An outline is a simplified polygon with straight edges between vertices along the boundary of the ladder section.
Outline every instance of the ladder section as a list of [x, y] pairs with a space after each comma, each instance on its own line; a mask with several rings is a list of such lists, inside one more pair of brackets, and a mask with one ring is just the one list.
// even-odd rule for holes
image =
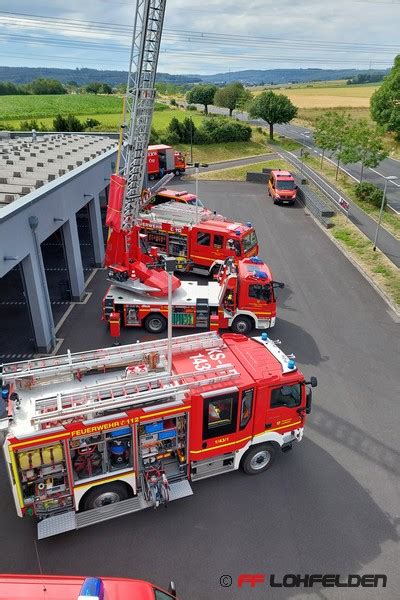
[[126, 109], [124, 123], [129, 117], [129, 125], [125, 128], [123, 144], [121, 150], [124, 162], [124, 173], [127, 183], [122, 209], [122, 228], [126, 231], [130, 230], [138, 216], [139, 210], [144, 202], [141, 197], [147, 163], [147, 149], [149, 141], [155, 98], [155, 81], [165, 9], [166, 0], [137, 0], [126, 97]]
[[[10, 363], [2, 365], [2, 377], [4, 382], [27, 379], [30, 386], [34, 385], [43, 381], [68, 374], [84, 373], [90, 371], [103, 370], [121, 367], [138, 362], [145, 362], [149, 353], [154, 352], [159, 353], [161, 369], [163, 367], [168, 349], [168, 339], [152, 341], [76, 353], [69, 352], [64, 355]], [[172, 338], [172, 353], [177, 354], [188, 351], [223, 347], [224, 343], [221, 337], [215, 332], [200, 333]]]
[[209, 220], [223, 222], [227, 221], [226, 218], [219, 214], [203, 207], [197, 207], [192, 205], [176, 202], [169, 202], [153, 207], [150, 212], [143, 212], [139, 215], [142, 220], [156, 221], [174, 224], [179, 223], [183, 225], [190, 225]]
[[183, 395], [193, 389], [232, 380], [241, 374], [231, 364], [217, 366], [204, 372], [193, 371], [178, 375], [160, 374], [138, 381], [128, 380], [112, 382], [105, 385], [98, 384], [73, 393], [69, 392], [45, 396], [35, 399], [36, 414], [32, 417], [32, 424], [42, 425], [50, 422], [84, 418], [88, 414], [92, 420], [99, 412], [132, 408], [141, 408], [178, 399], [183, 400]]

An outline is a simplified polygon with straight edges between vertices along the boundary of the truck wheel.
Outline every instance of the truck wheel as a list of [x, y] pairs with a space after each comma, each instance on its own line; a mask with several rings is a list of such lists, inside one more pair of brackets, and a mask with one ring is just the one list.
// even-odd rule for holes
[[276, 456], [276, 448], [271, 444], [261, 444], [263, 445], [258, 445], [250, 449], [244, 456], [242, 462], [242, 468], [246, 474], [253, 475], [263, 472], [271, 468]]
[[155, 313], [148, 316], [145, 320], [144, 326], [146, 330], [150, 333], [155, 334], [165, 331], [167, 326], [167, 322], [166, 318], [162, 315], [157, 313]]
[[253, 327], [253, 325], [252, 320], [248, 317], [244, 315], [236, 317], [231, 326], [232, 331], [235, 333], [243, 334], [245, 335], [249, 334]]
[[97, 486], [88, 492], [85, 497], [83, 503], [83, 510], [85, 511], [105, 506], [128, 499], [128, 492], [126, 486], [119, 482], [115, 482]]
[[209, 276], [214, 280], [216, 276], [219, 273], [220, 269], [220, 265], [214, 265], [211, 270]]

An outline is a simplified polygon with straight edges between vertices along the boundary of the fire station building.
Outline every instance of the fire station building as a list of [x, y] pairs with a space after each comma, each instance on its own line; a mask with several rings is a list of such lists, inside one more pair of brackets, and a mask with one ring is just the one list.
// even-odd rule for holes
[[116, 155], [116, 139], [109, 135], [62, 134], [35, 135], [0, 138], [0, 328], [1, 332], [0, 363], [52, 351], [56, 344], [57, 325], [71, 304], [85, 300], [85, 287], [94, 269], [102, 266], [105, 240], [100, 209], [100, 205], [105, 204], [110, 175], [115, 167]]

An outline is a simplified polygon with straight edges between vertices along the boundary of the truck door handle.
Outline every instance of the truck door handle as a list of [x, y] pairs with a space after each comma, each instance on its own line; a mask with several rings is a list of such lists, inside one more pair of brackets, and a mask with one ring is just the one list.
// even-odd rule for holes
[[272, 423], [268, 423], [266, 424], [265, 425], [266, 430], [267, 429], [272, 427]]

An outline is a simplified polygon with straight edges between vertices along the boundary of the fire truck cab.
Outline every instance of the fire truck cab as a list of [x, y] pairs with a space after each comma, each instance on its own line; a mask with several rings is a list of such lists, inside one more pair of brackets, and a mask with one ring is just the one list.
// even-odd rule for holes
[[[216, 282], [209, 282], [206, 286], [193, 281], [182, 281], [179, 287], [172, 293], [172, 326], [208, 329], [230, 329], [235, 333], [249, 334], [253, 328], [266, 329], [274, 326], [276, 319], [276, 301], [274, 287], [285, 287], [282, 283], [274, 282], [269, 268], [258, 256], [239, 261], [238, 267], [230, 257], [220, 268]], [[166, 296], [153, 297], [142, 292], [140, 288], [133, 290], [131, 284], [126, 286], [122, 283], [115, 284], [113, 280], [103, 300], [103, 320], [110, 321], [111, 316], [118, 312], [121, 324], [131, 327], [143, 327], [150, 333], [156, 334], [166, 330], [168, 322], [168, 302]]]
[[293, 177], [290, 172], [278, 169], [279, 170], [272, 170], [267, 185], [268, 191], [268, 195], [273, 198], [274, 204], [282, 203], [294, 204], [297, 194], [297, 187]]
[[[42, 538], [73, 530], [153, 506], [144, 494], [144, 470], [155, 461], [160, 461], [169, 483], [171, 501], [194, 494], [189, 482], [236, 470], [240, 467], [248, 474], [258, 474], [270, 468], [280, 450], [285, 452], [302, 439], [307, 414], [311, 411], [311, 391], [306, 384], [317, 385], [314, 377], [307, 383], [292, 358], [285, 355], [265, 333], [254, 339], [235, 334], [220, 336], [214, 331], [135, 344], [6, 364], [2, 368], [2, 380], [8, 387], [8, 432], [4, 445], [5, 461], [18, 516], [32, 515], [38, 519], [38, 537]], [[170, 355], [172, 369], [168, 369]]]
[[230, 221], [208, 209], [171, 202], [154, 207], [149, 213], [141, 212], [138, 224], [142, 233], [146, 233], [149, 245], [157, 247], [159, 251], [168, 255], [179, 258], [180, 270], [191, 271], [200, 275], [215, 276], [226, 258], [233, 257], [235, 261], [257, 255], [259, 247], [255, 230], [251, 223], [244, 224]]
[[72, 576], [4, 574], [0, 576], [0, 600], [41, 600], [45, 599], [52, 600], [96, 600], [167, 600], [176, 598], [175, 585], [171, 582], [168, 592], [146, 581], [133, 579], [108, 577], [101, 578]]

